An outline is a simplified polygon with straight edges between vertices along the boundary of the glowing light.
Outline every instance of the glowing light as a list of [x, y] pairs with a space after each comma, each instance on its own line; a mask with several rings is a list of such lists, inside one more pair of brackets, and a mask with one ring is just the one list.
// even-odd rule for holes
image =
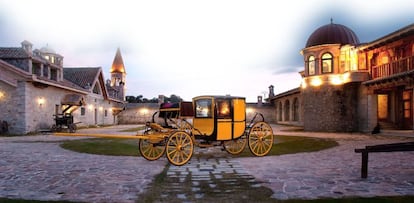
[[140, 111], [140, 113], [145, 115], [146, 114], [150, 111], [146, 108], [142, 108]]
[[43, 97], [39, 97], [37, 101], [39, 105], [40, 106], [41, 106], [45, 103], [45, 99]]
[[303, 78], [301, 84], [302, 89], [305, 89], [307, 86], [306, 80]]
[[103, 111], [103, 107], [99, 107], [99, 110], [102, 111]]
[[343, 81], [341, 76], [339, 75], [334, 75], [330, 77], [330, 83], [333, 85], [339, 85], [343, 84]]
[[321, 78], [317, 77], [313, 78], [312, 77], [310, 84], [313, 86], [318, 86], [322, 85], [322, 81]]
[[1, 91], [0, 92], [0, 100], [1, 100], [5, 97], [5, 93]]
[[88, 104], [88, 109], [91, 110], [95, 107], [91, 104], [89, 106]]
[[251, 108], [246, 108], [246, 113], [248, 114], [253, 112], [253, 109]]
[[343, 83], [349, 82], [351, 80], [350, 76], [350, 72], [347, 72], [343, 74], [342, 77]]

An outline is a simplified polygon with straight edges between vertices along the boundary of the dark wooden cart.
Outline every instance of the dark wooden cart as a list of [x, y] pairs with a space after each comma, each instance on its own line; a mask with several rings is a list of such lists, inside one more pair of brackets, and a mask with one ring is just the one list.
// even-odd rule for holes
[[74, 121], [72, 113], [74, 111], [80, 106], [84, 105], [85, 104], [84, 99], [81, 95], [75, 94], [68, 94], [62, 99], [61, 104], [64, 108], [61, 114], [52, 115], [54, 116], [55, 123], [52, 127], [52, 131], [56, 132], [60, 132], [66, 129], [71, 133], [77, 132], [76, 131], [77, 127], [75, 122]]

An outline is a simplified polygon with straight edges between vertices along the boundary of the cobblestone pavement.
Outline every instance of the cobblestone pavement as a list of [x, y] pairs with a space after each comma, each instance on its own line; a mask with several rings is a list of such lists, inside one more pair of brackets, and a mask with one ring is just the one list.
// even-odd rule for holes
[[325, 197], [331, 197], [335, 198], [357, 196], [363, 197], [384, 196], [414, 195], [414, 152], [369, 153], [368, 176], [367, 180], [360, 178], [361, 162], [361, 154], [353, 152], [355, 148], [362, 148], [367, 145], [371, 145], [409, 141], [413, 141], [413, 138], [402, 137], [376, 136], [358, 134], [330, 133], [308, 133], [276, 132], [276, 134], [288, 134], [293, 135], [298, 134], [319, 137], [327, 137], [332, 138], [338, 141], [341, 146], [318, 152], [294, 154], [278, 156], [257, 157], [251, 158], [239, 158], [240, 164], [259, 181], [264, 182], [263, 184], [272, 189], [274, 193], [272, 197], [278, 199], [313, 199]]
[[[289, 155], [245, 158], [228, 158], [227, 153], [216, 148], [206, 149], [196, 148], [194, 156], [189, 163], [181, 167], [169, 166], [165, 179], [165, 191], [160, 200], [179, 199], [183, 202], [213, 197], [219, 200], [221, 195], [233, 193], [248, 195], [245, 191], [266, 187], [273, 191], [272, 197], [276, 199], [290, 199], [294, 198], [313, 199], [323, 197], [335, 197], [360, 196], [364, 197], [375, 196], [414, 195], [414, 152], [373, 153], [369, 155], [368, 179], [360, 179], [361, 154], [354, 153], [354, 149], [368, 145], [406, 141], [414, 138], [397, 137], [371, 136], [358, 134], [312, 133], [281, 131], [279, 126], [272, 126], [276, 134], [301, 135], [332, 138], [339, 142], [340, 146], [318, 152], [294, 154]], [[68, 151], [59, 147], [59, 141], [63, 139], [80, 139], [76, 138], [57, 137], [49, 135], [0, 138], [0, 197], [43, 200], [65, 200], [91, 202], [134, 202], [140, 194], [148, 190], [155, 175], [162, 172], [167, 162], [165, 158], [151, 162], [135, 157], [120, 157], [84, 154]], [[90, 133], [109, 133], [118, 131], [127, 126], [115, 126], [110, 128], [88, 129]], [[192, 186], [183, 186], [184, 181]], [[183, 188], [192, 188], [184, 191]]]
[[[245, 202], [252, 199], [251, 196], [257, 197], [268, 200], [273, 192], [270, 189], [265, 187], [251, 175], [247, 173], [245, 169], [241, 166], [238, 159], [231, 158], [227, 152], [221, 150], [221, 147], [212, 147], [203, 149], [198, 148], [190, 161], [186, 164], [182, 166], [177, 166], [171, 165], [169, 166], [164, 179], [161, 184], [156, 185], [158, 192], [152, 194], [156, 196], [149, 199], [155, 202], [214, 202], [221, 200], [235, 202]], [[257, 202], [261, 199], [253, 199]]]
[[[78, 139], [80, 138], [58, 137], [51, 135], [40, 135], [38, 136], [12, 137], [0, 138], [0, 197], [5, 197], [13, 199], [52, 200], [65, 200], [87, 202], [135, 202], [138, 194], [142, 192], [153, 179], [155, 175], [161, 173], [167, 161], [149, 162], [140, 157], [125, 157], [94, 155], [78, 153], [62, 149], [59, 145], [59, 141], [67, 139]], [[107, 132], [115, 132], [118, 128], [106, 128], [106, 131], [100, 130], [102, 133]], [[87, 132], [95, 133], [99, 130], [92, 129]]]

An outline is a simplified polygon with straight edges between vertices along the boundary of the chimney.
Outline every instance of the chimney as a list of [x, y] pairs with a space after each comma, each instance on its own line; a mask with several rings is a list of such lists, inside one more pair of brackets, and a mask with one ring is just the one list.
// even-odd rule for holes
[[272, 98], [274, 95], [274, 87], [275, 86], [271, 85], [269, 87], [269, 98]]
[[263, 102], [263, 97], [262, 96], [258, 96], [257, 99], [258, 99], [257, 104], [257, 106], [262, 106]]
[[32, 48], [33, 44], [26, 40], [25, 40], [22, 42], [21, 43], [22, 47], [31, 57], [33, 53], [32, 51]]

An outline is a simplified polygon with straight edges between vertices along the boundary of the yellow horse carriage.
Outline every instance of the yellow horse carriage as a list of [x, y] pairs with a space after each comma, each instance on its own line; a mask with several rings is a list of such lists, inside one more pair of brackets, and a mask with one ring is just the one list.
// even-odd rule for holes
[[[146, 129], [142, 135], [138, 135], [139, 139], [139, 150], [142, 156], [148, 160], [158, 160], [164, 153], [171, 164], [178, 165], [184, 165], [191, 159], [194, 150], [194, 146], [202, 147], [223, 146], [225, 151], [235, 155], [241, 153], [245, 148], [247, 143], [251, 152], [257, 156], [264, 156], [270, 152], [273, 144], [273, 131], [270, 125], [264, 121], [263, 115], [257, 113], [250, 122], [246, 125], [246, 105], [245, 98], [241, 97], [227, 96], [200, 96], [193, 98], [193, 102], [167, 103], [162, 104], [159, 111], [153, 115], [152, 121], [146, 123]], [[155, 118], [156, 114], [165, 121], [163, 125], [157, 123]]]

